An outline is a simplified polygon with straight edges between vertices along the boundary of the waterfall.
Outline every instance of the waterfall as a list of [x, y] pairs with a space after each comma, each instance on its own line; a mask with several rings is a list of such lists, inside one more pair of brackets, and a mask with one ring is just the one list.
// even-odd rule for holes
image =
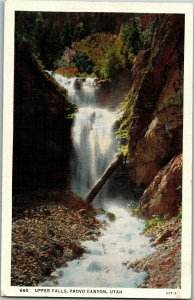
[[[114, 145], [112, 129], [114, 123], [116, 119], [115, 113], [103, 108], [98, 108], [96, 99], [94, 82], [94, 78], [88, 78], [79, 80], [74, 77], [72, 78], [66, 78], [61, 75], [55, 74], [54, 77], [58, 83], [68, 90], [68, 96], [70, 101], [78, 106], [79, 110], [75, 117], [74, 125], [72, 131], [73, 145], [74, 147], [71, 162], [72, 190], [84, 198], [85, 198], [92, 187], [102, 174], [114, 156]], [[79, 88], [75, 88], [79, 85]]]
[[68, 92], [68, 97], [70, 102], [77, 105], [78, 109], [79, 107], [88, 106], [90, 105], [95, 106], [96, 105], [96, 101], [95, 90], [93, 83], [94, 83], [94, 78], [79, 79], [75, 77], [68, 78], [63, 76], [59, 74], [54, 74], [53, 76], [58, 83], [65, 88]]
[[74, 160], [72, 160], [72, 186], [74, 191], [80, 195], [85, 198], [92, 187], [96, 182], [102, 174], [112, 159], [114, 152], [113, 148], [112, 127], [115, 121], [115, 115], [105, 109], [96, 108], [92, 106], [90, 107], [86, 107], [80, 108], [75, 121], [74, 127], [72, 131], [72, 135], [74, 138]]
[[[60, 276], [55, 281], [52, 277], [41, 284], [44, 286], [79, 287], [120, 287], [133, 288], [142, 283], [146, 275], [146, 272], [136, 272], [130, 268], [126, 268], [125, 261], [130, 262], [148, 255], [153, 252], [147, 237], [140, 235], [144, 228], [145, 224], [143, 220], [140, 220], [133, 216], [126, 204], [126, 200], [122, 193], [113, 204], [113, 199], [108, 199], [108, 194], [105, 185], [96, 200], [96, 206], [103, 206], [104, 209], [113, 213], [116, 217], [114, 222], [109, 221], [104, 214], [97, 217], [107, 222], [107, 228], [97, 241], [86, 241], [82, 243], [85, 248], [85, 251], [82, 257], [69, 262], [67, 267], [63, 267], [57, 270]], [[78, 194], [85, 198], [86, 195], [111, 161], [114, 154], [114, 141], [112, 129], [114, 123], [116, 119], [116, 114], [105, 108], [99, 108], [95, 94], [94, 80], [91, 77], [78, 83], [76, 78], [61, 78], [61, 75], [54, 75], [56, 80], [62, 85], [68, 89], [69, 99], [78, 106], [79, 110], [76, 115], [72, 132], [74, 150], [72, 156], [71, 162], [72, 184], [72, 189]]]

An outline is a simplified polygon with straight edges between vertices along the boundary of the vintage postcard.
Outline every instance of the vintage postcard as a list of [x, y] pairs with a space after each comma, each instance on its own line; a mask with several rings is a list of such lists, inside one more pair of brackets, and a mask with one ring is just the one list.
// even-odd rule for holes
[[36, 297], [129, 298], [148, 298], [187, 299], [191, 297], [191, 263], [192, 135], [193, 5], [188, 3], [139, 3], [115, 2], [6, 0], [5, 6], [3, 131], [2, 218], [1, 296]]

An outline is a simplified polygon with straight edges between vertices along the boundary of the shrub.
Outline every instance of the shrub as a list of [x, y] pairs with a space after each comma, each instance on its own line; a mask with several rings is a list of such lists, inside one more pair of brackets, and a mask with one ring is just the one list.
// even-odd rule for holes
[[73, 42], [73, 48], [76, 52], [76, 55], [78, 59], [79, 67], [82, 71], [86, 66], [89, 63], [90, 70], [96, 74], [101, 78], [107, 78], [112, 77], [123, 68], [124, 64], [123, 57], [120, 52], [121, 48], [121, 44], [119, 39], [117, 35], [101, 32], [103, 33], [96, 33], [88, 36], [84, 39], [80, 41]]
[[166, 221], [166, 218], [162, 215], [153, 215], [150, 219], [146, 221], [146, 225], [144, 231], [144, 233], [146, 233], [150, 231], [155, 227], [162, 224]]
[[74, 65], [73, 65], [69, 67], [63, 67], [59, 68], [56, 70], [55, 71], [55, 72], [64, 76], [71, 77], [77, 75], [78, 71], [77, 67]]
[[124, 154], [122, 155], [126, 156], [128, 152], [128, 145], [120, 145], [118, 149], [119, 153]]

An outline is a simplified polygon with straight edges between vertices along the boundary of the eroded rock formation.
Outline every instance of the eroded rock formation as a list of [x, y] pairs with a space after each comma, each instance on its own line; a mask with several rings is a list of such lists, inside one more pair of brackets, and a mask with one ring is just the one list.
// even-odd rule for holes
[[170, 216], [168, 217], [176, 216], [180, 205], [181, 205], [182, 181], [182, 155], [178, 155], [171, 160], [164, 168], [159, 171], [152, 182], [149, 186], [145, 191], [140, 200], [141, 212], [144, 215], [150, 217], [159, 213], [162, 215]]
[[[129, 152], [128, 156], [130, 168], [130, 178], [136, 185], [148, 188], [145, 192], [142, 198], [142, 203], [147, 203], [142, 212], [146, 211], [149, 215], [156, 214], [160, 212], [165, 214], [169, 212], [173, 216], [177, 210], [177, 204], [180, 200], [175, 191], [181, 183], [181, 164], [178, 163], [176, 175], [173, 169], [177, 162], [177, 157], [168, 165], [168, 163], [171, 159], [182, 151], [183, 98], [183, 52], [184, 30], [184, 17], [181, 15], [168, 15], [160, 17], [159, 24], [155, 32], [150, 50], [141, 51], [137, 57], [132, 70], [132, 81], [130, 93], [135, 99], [129, 121], [129, 126], [128, 130], [129, 136], [128, 144]], [[163, 176], [168, 179], [172, 180], [173, 189], [168, 185], [163, 185]], [[153, 204], [153, 199], [158, 197], [160, 192], [160, 199], [156, 208]], [[163, 200], [166, 204], [166, 208], [160, 206]], [[168, 201], [162, 193], [168, 193]], [[180, 177], [176, 180], [172, 179], [171, 176]], [[159, 171], [166, 165], [167, 165], [162, 171]], [[159, 184], [161, 189], [157, 191]]]

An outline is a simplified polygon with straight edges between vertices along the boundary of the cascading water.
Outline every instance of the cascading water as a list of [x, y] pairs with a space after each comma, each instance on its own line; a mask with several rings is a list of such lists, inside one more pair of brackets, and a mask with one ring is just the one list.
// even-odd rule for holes
[[95, 90], [93, 86], [94, 78], [80, 79], [79, 80], [75, 77], [69, 78], [67, 78], [59, 74], [54, 74], [53, 76], [58, 83], [66, 89], [68, 90], [68, 95], [69, 101], [75, 104], [79, 107], [83, 107], [84, 104], [86, 106], [91, 105], [95, 105], [96, 103]]
[[115, 113], [111, 112], [104, 108], [99, 108], [96, 100], [94, 82], [94, 78], [87, 78], [83, 80], [74, 78], [66, 78], [56, 73], [54, 77], [57, 81], [60, 84], [68, 90], [68, 96], [70, 101], [78, 106], [79, 110], [76, 115], [72, 133], [74, 149], [71, 163], [72, 185], [72, 190], [84, 198], [101, 175], [112, 159], [114, 154], [113, 139], [113, 135], [112, 128], [116, 119]]
[[[97, 241], [87, 241], [83, 243], [86, 249], [82, 258], [69, 262], [67, 267], [59, 269], [61, 276], [57, 282], [45, 281], [43, 285], [65, 286], [116, 287], [136, 287], [143, 282], [146, 274], [145, 272], [138, 273], [126, 268], [124, 261], [133, 261], [137, 258], [141, 258], [153, 252], [148, 239], [140, 234], [143, 230], [144, 226], [144, 222], [132, 216], [122, 195], [113, 203], [112, 199], [109, 199], [106, 189], [107, 182], [95, 201], [95, 206], [99, 206], [113, 213], [116, 217], [115, 222], [110, 222], [106, 219], [108, 223], [107, 230], [104, 231]], [[69, 94], [69, 100], [77, 105], [79, 110], [76, 116], [72, 133], [74, 148], [71, 165], [72, 179], [72, 189], [84, 198], [102, 174], [114, 156], [114, 139], [112, 129], [116, 116], [114, 112], [104, 108], [99, 108], [97, 100], [95, 96], [95, 88], [92, 78], [88, 78], [77, 85], [76, 78], [67, 79], [60, 75], [54, 75], [55, 79], [67, 89]], [[98, 216], [102, 219], [106, 216]]]
[[74, 159], [72, 159], [72, 186], [73, 190], [84, 198], [86, 197], [91, 187], [95, 184], [97, 180], [102, 174], [112, 159], [114, 152], [113, 148], [112, 127], [115, 121], [115, 115], [105, 109], [92, 107], [84, 107], [80, 108], [76, 118], [72, 134], [74, 138]]

